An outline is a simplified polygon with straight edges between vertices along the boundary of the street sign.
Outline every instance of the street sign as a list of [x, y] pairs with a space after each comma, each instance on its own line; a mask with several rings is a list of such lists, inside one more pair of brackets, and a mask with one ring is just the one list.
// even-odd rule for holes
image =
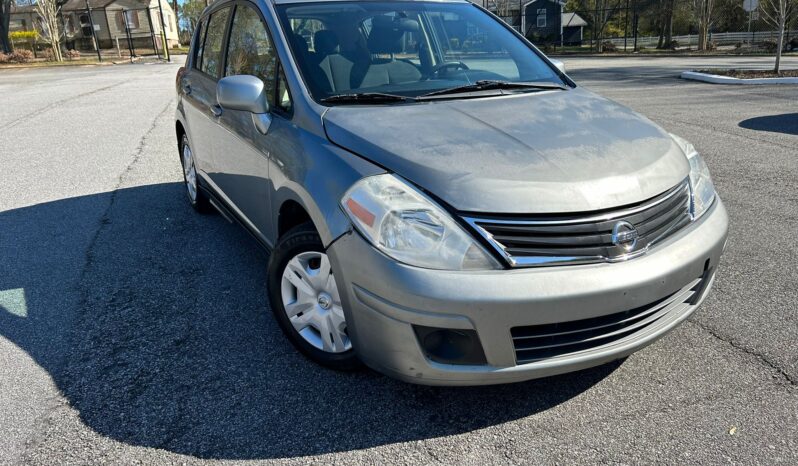
[[743, 0], [743, 9], [747, 12], [751, 12], [755, 11], [758, 7], [758, 4], [759, 0]]

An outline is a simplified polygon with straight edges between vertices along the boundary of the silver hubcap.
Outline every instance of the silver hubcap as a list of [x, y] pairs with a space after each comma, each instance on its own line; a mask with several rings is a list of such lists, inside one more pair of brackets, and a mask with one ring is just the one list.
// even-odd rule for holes
[[196, 201], [197, 188], [196, 181], [196, 171], [191, 150], [189, 144], [184, 144], [183, 148], [182, 159], [186, 185], [189, 197], [192, 202]]
[[351, 349], [352, 345], [347, 333], [347, 327], [338, 291], [327, 254], [312, 251], [299, 254], [289, 261], [283, 273], [281, 284], [281, 296], [285, 311], [294, 328], [308, 343], [321, 350], [332, 353], [340, 353]]

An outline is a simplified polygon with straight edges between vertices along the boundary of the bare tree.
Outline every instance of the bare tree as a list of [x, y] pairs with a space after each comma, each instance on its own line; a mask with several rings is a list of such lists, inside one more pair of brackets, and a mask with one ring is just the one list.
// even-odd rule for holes
[[708, 48], [709, 38], [709, 32], [713, 22], [714, 4], [714, 0], [693, 0], [693, 4], [698, 24], [698, 50], [705, 50]]
[[38, 0], [35, 5], [36, 12], [38, 13], [40, 20], [39, 24], [40, 34], [51, 46], [55, 60], [59, 62], [63, 61], [61, 50], [61, 34], [59, 16], [60, 5], [57, 0]]
[[608, 24], [613, 18], [622, 5], [622, 0], [578, 0], [576, 10], [582, 13], [589, 17], [592, 24], [593, 36], [597, 52], [603, 52], [603, 40], [604, 32]]
[[784, 43], [784, 37], [786, 26], [790, 21], [798, 6], [798, 0], [760, 0], [759, 5], [759, 9], [765, 21], [776, 28], [778, 32], [778, 38], [776, 46], [776, 57], [774, 69], [776, 74], [780, 74], [780, 66]]

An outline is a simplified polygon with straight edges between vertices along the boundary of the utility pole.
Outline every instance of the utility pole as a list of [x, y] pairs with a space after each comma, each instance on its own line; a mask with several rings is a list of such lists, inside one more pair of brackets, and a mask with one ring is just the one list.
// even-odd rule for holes
[[171, 57], [168, 51], [167, 38], [166, 40], [165, 22], [164, 17], [161, 0], [158, 0], [158, 4], [160, 17], [161, 27], [161, 33], [163, 42], [163, 46], [164, 54], [168, 62], [171, 62]]
[[85, 0], [85, 3], [88, 14], [91, 29], [92, 33], [92, 36], [97, 54], [98, 60], [100, 62], [102, 62], [101, 54], [98, 40], [96, 35], [95, 26], [94, 24], [90, 6], [88, 0]]

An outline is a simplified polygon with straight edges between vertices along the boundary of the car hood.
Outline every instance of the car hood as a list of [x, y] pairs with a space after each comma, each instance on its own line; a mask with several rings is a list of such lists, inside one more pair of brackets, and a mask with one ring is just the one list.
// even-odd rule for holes
[[559, 213], [592, 211], [630, 204], [651, 198], [671, 188], [688, 176], [689, 165], [683, 153], [669, 135], [646, 118], [620, 105], [580, 88], [566, 91], [550, 91], [466, 100], [437, 101], [420, 104], [377, 106], [339, 106], [330, 108], [323, 117], [326, 133], [331, 141], [398, 174], [441, 199], [459, 211], [489, 213]]

